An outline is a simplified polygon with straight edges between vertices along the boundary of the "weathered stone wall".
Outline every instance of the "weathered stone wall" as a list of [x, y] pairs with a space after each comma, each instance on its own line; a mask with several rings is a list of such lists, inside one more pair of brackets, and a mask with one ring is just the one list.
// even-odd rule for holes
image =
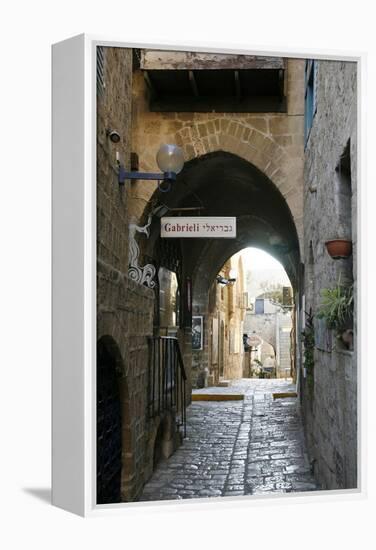
[[[199, 315], [204, 314], [204, 322], [206, 326], [204, 333], [204, 349], [200, 351], [193, 350], [192, 369], [193, 385], [198, 388], [203, 384], [216, 385], [220, 379], [237, 379], [242, 377], [243, 355], [244, 351], [242, 338], [243, 330], [243, 322], [245, 311], [243, 307], [244, 280], [242, 258], [238, 255], [234, 255], [225, 264], [219, 274], [225, 278], [229, 278], [230, 270], [234, 268], [237, 272], [236, 283], [226, 286], [213, 282], [209, 291], [209, 300], [203, 305], [194, 301], [194, 307]], [[217, 322], [217, 331], [212, 330]], [[207, 366], [207, 372], [203, 369]]]
[[[121, 492], [123, 500], [136, 500], [153, 468], [153, 440], [156, 428], [147, 417], [148, 362], [148, 337], [153, 334], [153, 319], [154, 297], [153, 291], [132, 281], [128, 276], [129, 242], [129, 183], [120, 188], [117, 182], [116, 157], [117, 150], [128, 168], [131, 148], [132, 50], [123, 48], [105, 48], [105, 87], [102, 95], [98, 96], [97, 121], [97, 337], [110, 336], [115, 343], [121, 355], [120, 385], [122, 414], [122, 481]], [[122, 138], [119, 144], [111, 143], [106, 134], [107, 129], [116, 130]]]
[[148, 445], [154, 427], [147, 418], [147, 400], [149, 357], [148, 338], [153, 332], [153, 313], [154, 295], [151, 290], [132, 281], [121, 272], [99, 260], [97, 267], [97, 294], [98, 298], [97, 315], [97, 334], [98, 340], [103, 336], [111, 336], [117, 345], [122, 359], [122, 368], [120, 376], [123, 415], [122, 416], [123, 441], [122, 458], [123, 465], [122, 476], [122, 499], [133, 500], [139, 495], [144, 483], [152, 471], [153, 449]]
[[276, 350], [276, 313], [270, 314], [247, 314], [245, 318], [244, 329], [244, 333], [249, 333], [256, 332], [257, 335], [261, 336], [261, 338], [272, 345]]
[[285, 377], [288, 368], [290, 371], [292, 367], [291, 342], [291, 334], [292, 322], [291, 313], [274, 312], [276, 313], [252, 314], [247, 314], [244, 326], [244, 332], [249, 333], [255, 332], [259, 336], [266, 342], [272, 345], [275, 351], [276, 357], [276, 377]]
[[[357, 190], [356, 149], [357, 145], [356, 130], [356, 64], [347, 62], [317, 61], [317, 109], [307, 143], [305, 155], [304, 212], [305, 226], [304, 230], [305, 248], [305, 278], [306, 312], [311, 308], [314, 315], [320, 307], [320, 293], [323, 288], [334, 287], [340, 273], [348, 275], [352, 268], [355, 287], [355, 348], [353, 352], [336, 350], [338, 346], [334, 333], [329, 346], [318, 345], [322, 328], [319, 319], [315, 319], [315, 336], [316, 340], [313, 395], [311, 396], [305, 380], [302, 386], [303, 392], [305, 423], [309, 449], [315, 461], [315, 472], [323, 487], [331, 489], [355, 487], [357, 482], [357, 432], [356, 399], [357, 390], [356, 375], [356, 315], [357, 307], [356, 300], [357, 278], [356, 267], [357, 255], [356, 214]], [[326, 251], [325, 240], [347, 236], [341, 234], [342, 214], [338, 206], [339, 195], [336, 183], [337, 174], [336, 169], [350, 138], [352, 204], [348, 219], [352, 216], [351, 237], [353, 245], [353, 257], [346, 260], [333, 260]]]
[[279, 339], [280, 348], [279, 353], [279, 363], [277, 366], [277, 378], [290, 376], [291, 371], [292, 367], [291, 362], [291, 350], [290, 352], [291, 345], [290, 330], [286, 331], [280, 330]]
[[[131, 136], [131, 104], [132, 70], [132, 54], [131, 50], [120, 48], [105, 48], [105, 71], [104, 75], [105, 87], [103, 93], [98, 96], [97, 107], [97, 257], [125, 273], [128, 269], [128, 212], [129, 194], [128, 183], [124, 186], [118, 186], [117, 179], [116, 152], [118, 151], [123, 161], [129, 167]], [[121, 141], [116, 144], [112, 143], [106, 133], [108, 129], [115, 130], [121, 135]]]

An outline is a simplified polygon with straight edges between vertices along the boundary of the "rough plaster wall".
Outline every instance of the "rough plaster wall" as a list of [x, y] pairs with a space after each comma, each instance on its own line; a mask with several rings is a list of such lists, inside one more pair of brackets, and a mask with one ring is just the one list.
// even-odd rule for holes
[[[354, 63], [319, 61], [318, 65], [317, 108], [305, 153], [305, 170], [304, 209], [305, 229], [304, 233], [306, 257], [305, 266], [306, 311], [311, 307], [314, 314], [319, 309], [321, 289], [334, 286], [340, 272], [348, 272], [351, 260], [332, 260], [326, 251], [324, 241], [343, 236], [338, 234], [339, 228], [338, 199], [335, 192], [336, 167], [350, 137], [351, 141], [353, 266], [356, 266], [357, 254], [356, 212], [357, 192], [356, 169], [356, 67]], [[314, 387], [313, 399], [309, 397], [308, 388], [303, 384], [305, 403], [304, 409], [306, 429], [310, 451], [315, 460], [315, 471], [324, 488], [355, 487], [357, 474], [356, 453], [357, 428], [356, 421], [356, 348], [356, 343], [354, 352], [325, 351], [315, 348]], [[357, 275], [355, 267], [353, 273], [356, 293]], [[312, 255], [307, 254], [312, 242]], [[356, 342], [356, 324], [355, 320], [355, 338]]]

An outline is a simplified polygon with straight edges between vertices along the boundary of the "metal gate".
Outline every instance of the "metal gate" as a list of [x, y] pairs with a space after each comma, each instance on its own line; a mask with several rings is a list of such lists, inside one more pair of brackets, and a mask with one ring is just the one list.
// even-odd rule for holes
[[105, 343], [99, 341], [97, 349], [97, 504], [120, 502], [121, 498], [122, 441], [121, 436], [122, 429], [121, 418], [120, 392], [116, 368], [116, 360]]

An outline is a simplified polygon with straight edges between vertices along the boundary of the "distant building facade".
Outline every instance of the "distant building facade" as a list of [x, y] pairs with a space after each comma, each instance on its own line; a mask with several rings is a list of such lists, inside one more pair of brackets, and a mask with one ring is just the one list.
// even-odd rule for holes
[[[222, 380], [238, 379], [242, 377], [242, 370], [244, 349], [242, 340], [243, 324], [247, 303], [244, 282], [243, 262], [241, 256], [237, 254], [229, 259], [222, 268], [212, 285], [209, 292], [209, 311], [207, 319], [209, 326], [207, 331], [208, 337], [209, 369], [203, 374], [207, 376], [206, 384], [210, 386], [218, 384]], [[198, 373], [202, 372], [202, 367], [193, 356], [192, 373], [197, 365]]]
[[275, 370], [273, 374], [277, 378], [293, 376], [293, 368], [294, 342], [292, 341], [291, 334], [293, 323], [292, 314], [292, 310], [287, 308], [285, 310], [279, 305], [267, 298], [262, 297], [254, 298], [254, 308], [246, 313], [244, 324], [244, 334], [249, 336], [256, 335], [263, 341], [252, 352], [252, 357], [246, 356], [244, 360], [244, 373], [246, 377], [249, 372], [249, 363], [256, 359], [262, 364], [270, 363], [271, 356], [274, 361]]

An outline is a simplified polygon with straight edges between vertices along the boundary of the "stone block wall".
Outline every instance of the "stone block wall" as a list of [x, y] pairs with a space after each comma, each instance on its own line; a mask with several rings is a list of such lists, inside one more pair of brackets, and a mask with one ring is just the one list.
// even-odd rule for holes
[[[121, 358], [118, 368], [122, 415], [122, 467], [121, 498], [126, 501], [135, 500], [140, 494], [145, 482], [152, 472], [156, 423], [148, 418], [147, 404], [149, 357], [148, 337], [153, 335], [154, 291], [136, 283], [128, 277], [129, 250], [129, 182], [120, 188], [117, 181], [116, 152], [123, 163], [130, 169], [131, 135], [132, 70], [132, 50], [121, 48], [104, 48], [104, 90], [98, 97], [97, 114], [97, 338], [110, 337], [119, 351]], [[121, 137], [120, 143], [113, 144], [106, 135], [108, 129], [117, 131]]]
[[[305, 310], [317, 314], [320, 307], [322, 289], [334, 287], [340, 274], [345, 275], [352, 271], [355, 290], [354, 332], [355, 340], [355, 351], [341, 351], [333, 332], [330, 345], [320, 345], [320, 320], [315, 319], [315, 337], [316, 341], [313, 391], [309, 391], [306, 379], [302, 380], [304, 418], [309, 449], [314, 461], [315, 473], [323, 488], [331, 489], [355, 487], [357, 478], [356, 448], [357, 434], [356, 400], [357, 392], [356, 338], [357, 290], [357, 235], [356, 231], [357, 217], [357, 171], [356, 167], [357, 147], [356, 115], [357, 111], [356, 89], [357, 79], [355, 62], [317, 61], [316, 83], [317, 110], [314, 117], [305, 152], [304, 212], [305, 268]], [[338, 207], [339, 194], [336, 180], [338, 173], [337, 167], [350, 140], [352, 208], [347, 217], [352, 219], [350, 237], [353, 244], [353, 256], [345, 260], [333, 260], [326, 251], [325, 242], [330, 239], [343, 237], [341, 230], [343, 214]]]
[[[105, 86], [102, 93], [97, 96], [97, 252], [97, 257], [119, 270], [126, 273], [128, 269], [128, 222], [129, 184], [120, 187], [117, 182], [117, 174], [116, 153], [118, 152], [123, 163], [129, 168], [131, 145], [132, 50], [122, 48], [104, 48], [104, 82]], [[120, 135], [121, 139], [119, 143], [113, 144], [107, 135], [107, 130], [116, 130]]]
[[122, 359], [121, 363], [120, 380], [122, 403], [123, 448], [122, 453], [123, 468], [122, 473], [122, 499], [127, 501], [136, 499], [152, 470], [153, 456], [153, 446], [148, 445], [154, 428], [147, 415], [147, 404], [149, 357], [148, 337], [153, 334], [153, 315], [154, 295], [153, 291], [136, 283], [119, 271], [99, 260], [97, 268], [97, 286], [98, 296], [97, 319], [97, 332], [98, 340], [104, 336], [110, 336], [117, 345]]

